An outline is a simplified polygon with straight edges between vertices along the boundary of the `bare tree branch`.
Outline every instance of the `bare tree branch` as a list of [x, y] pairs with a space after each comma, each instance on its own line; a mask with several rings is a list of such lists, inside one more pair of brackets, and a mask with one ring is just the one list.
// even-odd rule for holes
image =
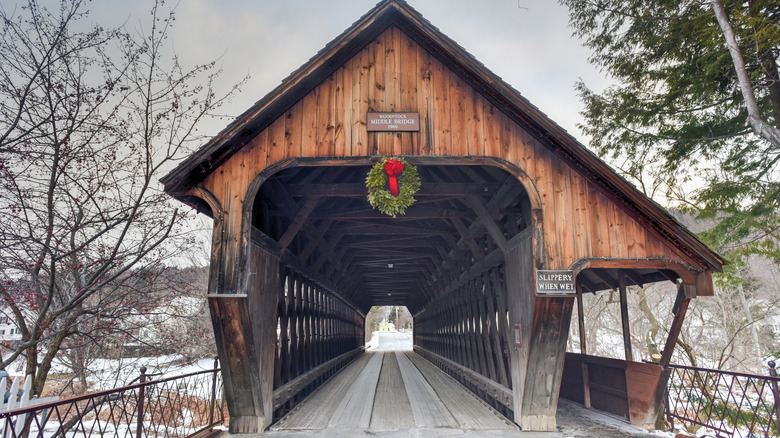
[[138, 338], [142, 322], [160, 319], [159, 298], [170, 295], [172, 283], [164, 266], [188, 241], [179, 231], [187, 214], [173, 207], [159, 186], [158, 177], [199, 143], [195, 127], [236, 92], [238, 85], [219, 95], [213, 87], [219, 69], [215, 61], [185, 69], [168, 46], [168, 36], [174, 17], [159, 1], [154, 4], [148, 32], [132, 32], [123, 28], [105, 29], [98, 25], [83, 26], [87, 4], [81, 0], [61, 0], [57, 11], [50, 11], [36, 0], [29, 0], [16, 11], [8, 12], [0, 6], [0, 197], [0, 299], [6, 303], [0, 310], [13, 318], [22, 336], [0, 360], [2, 367], [23, 356], [36, 394], [40, 394], [55, 357], [71, 354], [71, 363], [82, 369], [90, 350], [85, 347], [117, 336]]

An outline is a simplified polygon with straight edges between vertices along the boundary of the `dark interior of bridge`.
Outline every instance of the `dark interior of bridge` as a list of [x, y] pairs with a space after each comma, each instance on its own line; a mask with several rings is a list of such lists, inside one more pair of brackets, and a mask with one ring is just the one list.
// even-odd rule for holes
[[[366, 177], [370, 166], [302, 166], [285, 169], [274, 174], [263, 183], [253, 205], [254, 238], [282, 255], [281, 263], [298, 268], [323, 284], [333, 285], [341, 295], [365, 313], [373, 306], [392, 305], [407, 306], [413, 315], [423, 311], [430, 302], [458, 285], [470, 271], [481, 272], [504, 263], [504, 254], [498, 241], [508, 241], [526, 229], [531, 222], [531, 205], [525, 190], [517, 177], [498, 167], [481, 165], [418, 165], [422, 187], [416, 196], [417, 202], [403, 215], [392, 218], [372, 208], [366, 199]], [[587, 292], [618, 288], [618, 269], [590, 269], [583, 272], [579, 279]], [[641, 284], [678, 278], [673, 271], [632, 269], [625, 271], [627, 284]]]
[[[527, 195], [517, 178], [494, 166], [419, 166], [418, 171], [423, 184], [416, 196], [417, 202], [403, 215], [393, 218], [371, 208], [367, 200], [365, 181], [369, 167], [296, 167], [276, 173], [263, 184], [254, 204], [253, 222], [255, 227], [273, 240], [286, 247], [296, 260], [282, 260], [308, 266], [307, 271], [336, 286], [341, 294], [366, 313], [371, 306], [406, 305], [412, 314], [422, 311], [436, 293], [475, 265], [503, 262], [503, 254], [490, 233], [500, 233], [507, 241], [528, 226], [531, 211]], [[310, 209], [304, 223], [298, 224], [304, 214]]]

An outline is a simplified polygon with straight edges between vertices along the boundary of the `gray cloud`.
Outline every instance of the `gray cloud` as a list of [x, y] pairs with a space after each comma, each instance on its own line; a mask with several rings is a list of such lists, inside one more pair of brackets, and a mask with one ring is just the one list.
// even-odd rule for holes
[[[268, 0], [181, 0], [177, 7], [172, 43], [181, 60], [187, 65], [206, 62], [221, 56], [224, 84], [232, 84], [249, 73], [252, 78], [243, 91], [226, 110], [228, 114], [237, 115], [261, 98], [290, 73], [304, 63], [376, 4], [374, 0], [298, 0], [290, 1]], [[571, 36], [566, 9], [550, 0], [407, 0], [435, 26], [457, 42], [569, 132], [584, 140], [575, 127], [582, 107], [574, 90], [574, 82], [580, 77], [597, 90], [603, 88], [608, 82], [596, 69], [587, 63], [588, 52]], [[132, 30], [148, 23], [150, 0], [127, 2], [93, 2], [91, 19], [110, 25], [126, 23]]]

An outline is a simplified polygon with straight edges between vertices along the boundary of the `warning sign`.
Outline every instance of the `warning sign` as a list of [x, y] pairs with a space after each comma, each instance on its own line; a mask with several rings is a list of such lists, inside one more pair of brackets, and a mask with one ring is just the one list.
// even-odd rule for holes
[[576, 291], [574, 277], [574, 271], [566, 270], [537, 270], [537, 295], [576, 295]]

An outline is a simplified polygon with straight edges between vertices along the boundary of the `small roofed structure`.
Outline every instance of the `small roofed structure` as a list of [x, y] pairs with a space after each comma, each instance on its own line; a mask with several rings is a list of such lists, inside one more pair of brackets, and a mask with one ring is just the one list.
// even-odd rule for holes
[[[365, 315], [373, 305], [405, 305], [414, 317], [414, 349], [527, 430], [554, 430], [572, 309], [581, 293], [617, 288], [624, 297], [626, 286], [670, 280], [679, 286], [674, 322], [659, 364], [624, 361], [614, 391], [634, 424], [652, 424], [663, 393], [666, 369], [690, 299], [713, 294], [712, 273], [721, 271], [723, 260], [655, 204], [402, 0], [384, 0], [163, 179], [166, 192], [215, 219], [208, 298], [224, 377], [231, 432], [260, 432], [363, 350]], [[388, 158], [401, 158], [416, 168], [421, 184], [414, 204], [393, 218], [371, 207], [367, 199], [366, 178], [372, 167]], [[375, 114], [416, 120], [406, 129], [368, 126]], [[588, 388], [582, 373], [567, 377], [568, 384]]]

